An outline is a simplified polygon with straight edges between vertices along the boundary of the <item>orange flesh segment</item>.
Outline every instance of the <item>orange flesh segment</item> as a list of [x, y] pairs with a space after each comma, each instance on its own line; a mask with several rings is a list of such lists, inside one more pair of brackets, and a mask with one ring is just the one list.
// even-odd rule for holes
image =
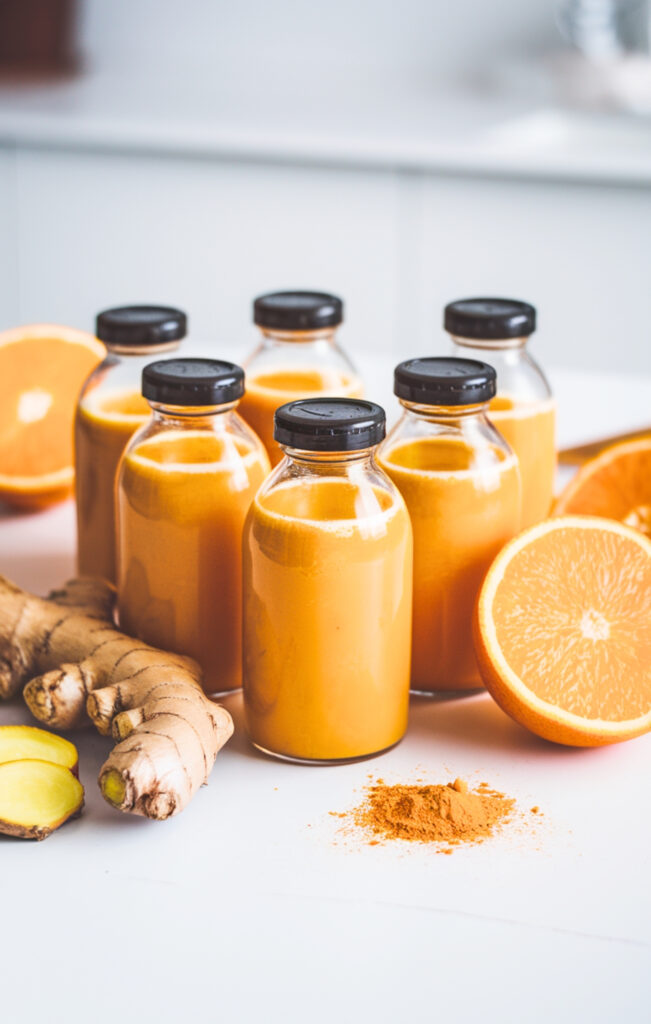
[[556, 511], [571, 514], [585, 514], [617, 519], [651, 536], [651, 439], [615, 445], [586, 464], [558, 500]]
[[97, 351], [53, 336], [27, 338], [0, 346], [0, 476], [39, 477], [73, 466], [73, 443], [72, 428], [75, 405], [82, 384], [99, 361]]
[[582, 718], [622, 723], [642, 716], [651, 711], [651, 564], [648, 554], [634, 539], [596, 527], [592, 529], [561, 529], [541, 535], [519, 551], [508, 564], [495, 592], [492, 610], [498, 644], [507, 663], [526, 688], [542, 700]]

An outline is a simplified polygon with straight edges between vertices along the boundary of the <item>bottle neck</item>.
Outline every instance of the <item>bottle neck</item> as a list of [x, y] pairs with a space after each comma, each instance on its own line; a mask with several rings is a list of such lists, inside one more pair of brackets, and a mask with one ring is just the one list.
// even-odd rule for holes
[[280, 445], [283, 451], [291, 461], [305, 468], [318, 471], [319, 469], [336, 470], [345, 470], [354, 466], [362, 467], [370, 463], [376, 450], [376, 446], [354, 451], [338, 452], [313, 452]]
[[528, 336], [516, 338], [494, 339], [466, 338], [450, 334], [450, 337], [454, 345], [463, 348], [479, 349], [488, 351], [493, 350], [524, 350], [530, 337]]
[[175, 406], [149, 401], [154, 421], [163, 424], [172, 424], [196, 427], [202, 424], [213, 426], [219, 422], [221, 418], [232, 412], [237, 408], [239, 401], [213, 406]]
[[153, 358], [159, 355], [172, 353], [178, 350], [181, 343], [181, 338], [170, 342], [163, 343], [159, 345], [127, 346], [122, 346], [113, 343], [105, 344], [108, 354], [122, 358], [150, 356]]
[[400, 399], [400, 403], [407, 413], [415, 418], [452, 425], [456, 423], [466, 423], [471, 421], [475, 418], [480, 418], [487, 415], [489, 402], [480, 403], [464, 406], [442, 406], [424, 405]]
[[304, 331], [282, 331], [274, 329], [264, 328], [260, 328], [265, 343], [282, 345], [291, 344], [308, 344], [318, 342], [326, 342], [334, 344], [336, 339], [336, 327], [330, 327], [325, 329]]

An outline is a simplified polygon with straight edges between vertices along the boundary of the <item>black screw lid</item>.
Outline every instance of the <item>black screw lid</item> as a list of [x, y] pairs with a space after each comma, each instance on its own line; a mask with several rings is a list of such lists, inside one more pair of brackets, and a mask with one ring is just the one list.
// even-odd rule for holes
[[399, 364], [394, 370], [394, 392], [398, 397], [417, 404], [448, 407], [470, 405], [488, 402], [496, 394], [496, 372], [492, 366], [476, 360], [460, 358], [431, 357], [410, 359]]
[[498, 298], [470, 298], [449, 303], [444, 310], [444, 329], [457, 337], [491, 340], [526, 337], [536, 330], [536, 309], [531, 305], [523, 301]]
[[241, 398], [244, 392], [244, 371], [238, 365], [225, 361], [200, 358], [160, 360], [149, 364], [142, 371], [142, 394], [147, 400], [174, 406], [213, 406], [233, 402]]
[[118, 307], [99, 312], [96, 319], [96, 336], [108, 345], [141, 347], [161, 345], [185, 338], [187, 331], [187, 315], [180, 310], [172, 307], [143, 305]]
[[274, 438], [280, 444], [307, 451], [318, 452], [337, 452], [361, 450], [378, 444], [385, 438], [386, 416], [384, 410], [377, 404], [363, 400], [324, 397], [295, 401], [284, 405], [276, 410], [274, 421]]
[[254, 323], [262, 327], [284, 330], [315, 330], [339, 325], [343, 319], [343, 301], [336, 296], [326, 293], [306, 291], [286, 291], [262, 295], [254, 300]]

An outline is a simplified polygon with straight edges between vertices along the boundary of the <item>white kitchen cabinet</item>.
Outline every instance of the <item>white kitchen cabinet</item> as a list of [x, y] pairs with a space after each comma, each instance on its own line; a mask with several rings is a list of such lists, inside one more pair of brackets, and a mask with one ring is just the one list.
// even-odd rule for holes
[[416, 311], [414, 318], [418, 352], [431, 348], [429, 324], [433, 318], [440, 341], [440, 310], [445, 301], [466, 295], [495, 294], [530, 300], [539, 310], [539, 329], [532, 342], [534, 354], [544, 363], [624, 372], [634, 369], [651, 372], [648, 338], [651, 324], [651, 188], [588, 183], [430, 177], [421, 179], [419, 215], [412, 217], [416, 238], [410, 273], [405, 276], [413, 290]]
[[651, 370], [648, 341], [651, 318], [651, 186], [642, 182], [625, 184], [454, 172], [451, 168], [411, 170], [385, 167], [320, 166], [317, 160], [229, 157], [222, 152], [179, 152], [133, 145], [126, 146], [18, 142], [0, 149], [0, 225], [5, 243], [0, 248], [0, 328], [22, 321], [53, 320], [91, 329], [95, 312], [108, 305], [142, 301], [169, 302], [188, 309], [194, 336], [244, 353], [254, 343], [250, 305], [257, 292], [288, 287], [316, 287], [342, 293], [348, 310], [342, 341], [351, 352], [381, 352], [400, 358], [418, 353], [439, 351], [446, 342], [440, 326], [443, 303], [463, 295], [496, 293], [527, 299], [539, 307], [540, 327], [534, 349], [543, 363], [642, 372]]
[[252, 345], [251, 300], [260, 291], [296, 287], [313, 287], [340, 292], [348, 299], [346, 337], [353, 347], [388, 350], [394, 335], [397, 292], [397, 178], [391, 173], [361, 174], [217, 160], [25, 149], [18, 156], [22, 316], [30, 320], [53, 319], [89, 327], [98, 308], [137, 301], [169, 302], [189, 310], [192, 334], [216, 343]]

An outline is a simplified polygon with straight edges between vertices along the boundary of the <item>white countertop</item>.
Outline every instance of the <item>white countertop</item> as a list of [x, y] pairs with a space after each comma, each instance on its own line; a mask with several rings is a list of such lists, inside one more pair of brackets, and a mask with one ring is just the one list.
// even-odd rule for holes
[[[308, 1022], [342, 1021], [575, 1022], [647, 1021], [651, 991], [651, 828], [650, 821], [651, 735], [603, 750], [574, 750], [546, 744], [509, 720], [486, 694], [450, 702], [413, 701], [407, 739], [383, 757], [352, 766], [313, 768], [276, 763], [254, 752], [243, 733], [240, 696], [226, 701], [236, 720], [236, 736], [220, 754], [209, 784], [182, 815], [161, 824], [118, 814], [102, 800], [95, 781], [109, 743], [90, 730], [77, 736], [86, 800], [85, 814], [39, 845], [0, 837], [2, 865], [0, 951], [3, 1019], [12, 1024], [156, 1021], [163, 1023], [190, 1020]], [[330, 815], [356, 803], [370, 772], [390, 781], [408, 781], [419, 775], [440, 783], [462, 776], [472, 782], [486, 781], [514, 797], [523, 811], [537, 804], [543, 813], [535, 828], [507, 830], [490, 841], [440, 857], [430, 848], [396, 844], [368, 847], [337, 835], [340, 820]], [[73, 505], [68, 503], [42, 514], [3, 517], [0, 521], [0, 572], [41, 593], [73, 572]], [[561, 403], [561, 441], [585, 440], [588, 421], [607, 429], [634, 426], [651, 407], [651, 381], [559, 373], [552, 375]], [[29, 722], [27, 711], [19, 701], [0, 707], [0, 722]], [[628, 422], [620, 410], [628, 402]]]
[[250, 69], [229, 70], [211, 75], [123, 76], [101, 72], [47, 85], [0, 86], [0, 144], [160, 153], [311, 164], [530, 178], [651, 184], [651, 139], [647, 119], [619, 114], [597, 114], [556, 108], [549, 99], [520, 98], [517, 90], [473, 89], [425, 82], [402, 91], [380, 77], [370, 78], [354, 68], [337, 76], [305, 76], [298, 87], [292, 73], [269, 75], [263, 82]]

